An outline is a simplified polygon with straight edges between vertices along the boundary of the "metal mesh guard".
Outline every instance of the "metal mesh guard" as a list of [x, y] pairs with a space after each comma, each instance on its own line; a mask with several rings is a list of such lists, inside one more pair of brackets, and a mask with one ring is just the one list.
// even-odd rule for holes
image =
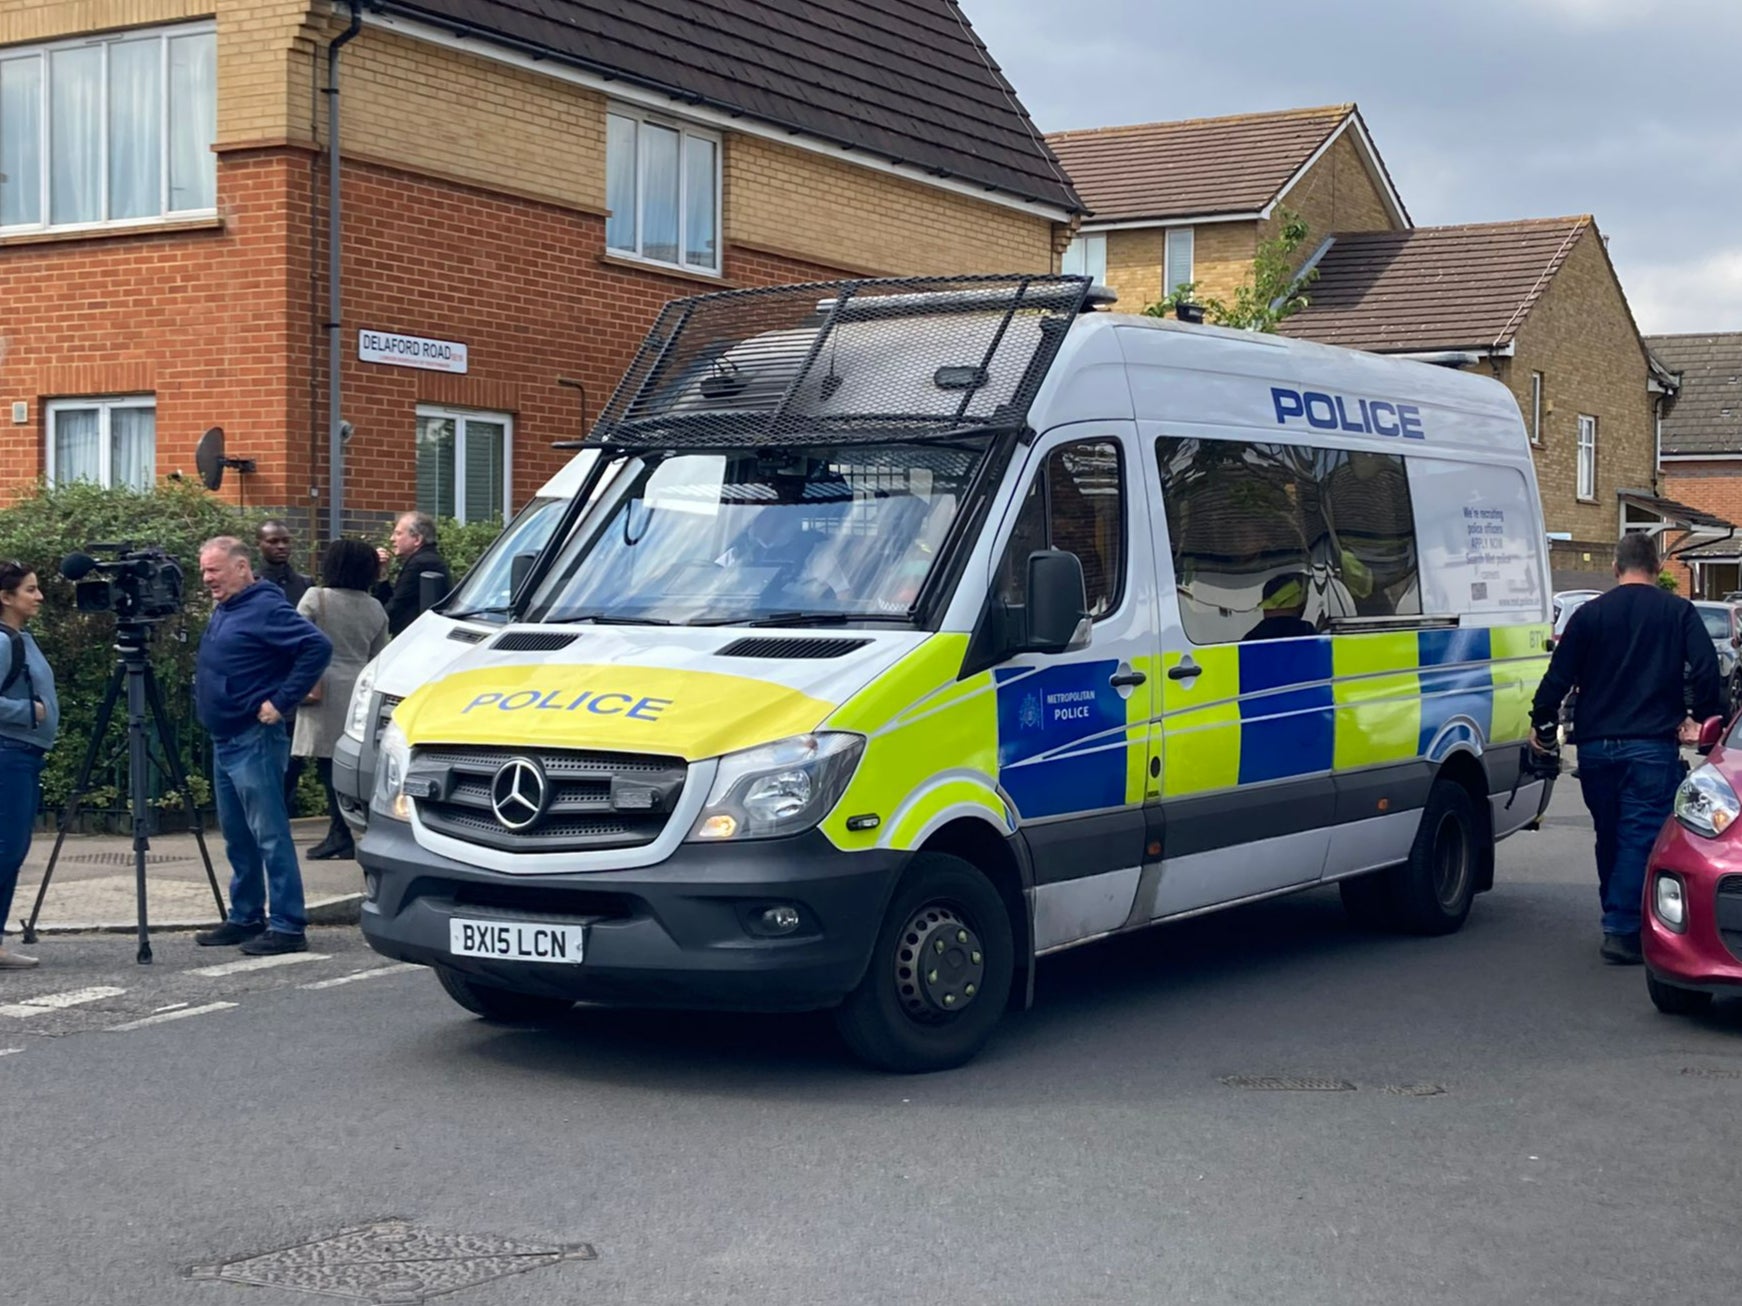
[[819, 442], [834, 444], [1020, 428], [1071, 322], [1084, 308], [1091, 282], [1085, 276], [1011, 275], [838, 281], [731, 291], [671, 301], [664, 307], [590, 435], [589, 444], [623, 448], [721, 448]]

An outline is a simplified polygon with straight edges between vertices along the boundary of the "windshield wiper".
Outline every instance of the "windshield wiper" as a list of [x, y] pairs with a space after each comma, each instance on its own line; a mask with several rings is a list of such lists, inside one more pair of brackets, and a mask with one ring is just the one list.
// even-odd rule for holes
[[506, 615], [510, 610], [509, 605], [500, 604], [453, 612], [443, 612], [442, 615], [452, 620], [467, 620], [492, 615]]
[[741, 614], [727, 618], [711, 618], [687, 623], [692, 626], [723, 626], [740, 625], [750, 627], [807, 626], [839, 626], [857, 622], [892, 622], [908, 624], [911, 618], [904, 614], [874, 614], [832, 611], [795, 611], [779, 612], [757, 616]]
[[590, 623], [601, 625], [638, 625], [671, 626], [678, 624], [672, 620], [649, 616], [632, 616], [609, 614], [588, 613], [577, 615], [545, 619], [541, 624], [561, 624]]

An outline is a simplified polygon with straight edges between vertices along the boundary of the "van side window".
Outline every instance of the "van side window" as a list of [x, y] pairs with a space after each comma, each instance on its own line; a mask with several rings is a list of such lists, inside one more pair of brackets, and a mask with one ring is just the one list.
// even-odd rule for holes
[[1324, 633], [1335, 618], [1420, 614], [1421, 609], [1413, 518], [1403, 460], [1398, 456], [1238, 442], [1162, 438], [1157, 447], [1179, 604], [1186, 634], [1196, 645], [1300, 637]]
[[1090, 616], [1097, 620], [1115, 611], [1121, 599], [1125, 564], [1125, 487], [1120, 450], [1116, 441], [1082, 441], [1055, 449], [1028, 490], [997, 573], [996, 596], [1005, 603], [1016, 607], [1025, 604], [1027, 558], [1033, 551], [1049, 548], [1073, 552], [1082, 562]]

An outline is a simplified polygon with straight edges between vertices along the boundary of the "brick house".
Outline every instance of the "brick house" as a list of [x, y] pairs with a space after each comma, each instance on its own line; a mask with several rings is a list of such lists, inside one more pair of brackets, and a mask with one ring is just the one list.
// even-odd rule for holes
[[1674, 378], [1646, 349], [1608, 257], [1604, 240], [1590, 216], [1334, 235], [1314, 255], [1319, 273], [1306, 310], [1282, 322], [1282, 334], [1485, 372], [1507, 385], [1519, 403], [1531, 439], [1550, 544], [1551, 573], [1557, 590], [1611, 584], [1612, 548], [1624, 528], [1658, 533], [1667, 552], [1709, 541], [1718, 523], [1661, 492], [1657, 472], [1658, 409], [1674, 390]]
[[1081, 203], [953, 0], [872, 0], [851, 10], [712, 0], [444, 0], [351, 4], [304, 0], [0, 0], [0, 491], [45, 475], [138, 485], [192, 467], [196, 437], [215, 424], [257, 469], [223, 496], [287, 509], [312, 541], [330, 518], [328, 66], [338, 68], [342, 299], [339, 334], [345, 528], [362, 529], [409, 505], [472, 519], [512, 512], [567, 456], [550, 445], [582, 433], [662, 302], [700, 291], [843, 275], [1052, 270]]
[[1065, 257], [1064, 271], [1089, 272], [1118, 293], [1122, 311], [1139, 312], [1184, 283], [1195, 282], [1201, 295], [1228, 299], [1249, 273], [1258, 245], [1276, 236], [1284, 206], [1300, 213], [1311, 232], [1302, 256], [1332, 231], [1389, 231], [1409, 228], [1411, 222], [1355, 104], [1332, 107], [1052, 133], [1047, 138], [1090, 209]]
[[[1646, 344], [1662, 365], [1679, 376], [1679, 386], [1663, 412], [1660, 463], [1664, 492], [1726, 523], [1742, 521], [1742, 332], [1647, 336]], [[1690, 597], [1717, 598], [1742, 589], [1742, 537], [1728, 532], [1724, 537], [1688, 551], [1678, 560], [1677, 574]]]

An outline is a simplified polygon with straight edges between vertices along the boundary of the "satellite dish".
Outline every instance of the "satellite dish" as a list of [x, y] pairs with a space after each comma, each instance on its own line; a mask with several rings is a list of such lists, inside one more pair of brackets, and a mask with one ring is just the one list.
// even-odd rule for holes
[[229, 468], [244, 474], [255, 472], [256, 465], [253, 459], [231, 458], [225, 456], [225, 434], [222, 428], [216, 426], [207, 430], [200, 439], [195, 449], [195, 464], [202, 482], [208, 490], [217, 491], [222, 485], [224, 469]]

